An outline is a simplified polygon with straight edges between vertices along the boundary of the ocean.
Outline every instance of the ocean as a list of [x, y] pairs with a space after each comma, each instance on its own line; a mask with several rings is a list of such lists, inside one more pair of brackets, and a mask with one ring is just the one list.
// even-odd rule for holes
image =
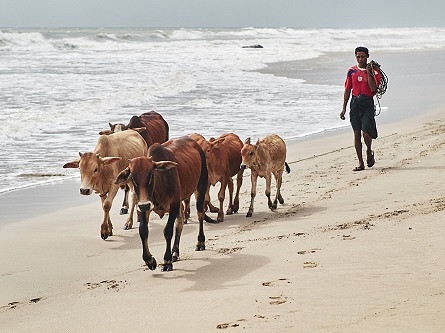
[[[301, 63], [310, 68], [320, 66], [320, 59], [330, 54], [348, 53], [353, 66], [353, 51], [356, 46], [364, 45], [374, 52], [405, 52], [443, 49], [445, 45], [445, 28], [353, 29], [292, 29], [288, 28], [266, 29], [249, 28], [237, 29], [150, 29], [146, 28], [98, 29], [61, 28], [57, 29], [14, 29], [2, 28], [0, 32], [0, 121], [2, 125], [0, 133], [0, 194], [16, 189], [79, 177], [78, 170], [63, 169], [61, 165], [78, 157], [78, 152], [93, 151], [100, 131], [109, 128], [108, 123], [127, 123], [132, 116], [153, 110], [159, 112], [170, 125], [170, 138], [197, 132], [208, 138], [229, 132], [237, 133], [243, 141], [248, 136], [254, 140], [275, 132], [287, 141], [347, 126], [348, 122], [338, 121], [343, 97], [343, 78], [337, 82], [320, 83], [306, 82], [303, 77], [288, 77], [261, 71], [274, 63]], [[260, 44], [263, 48], [242, 47]]]

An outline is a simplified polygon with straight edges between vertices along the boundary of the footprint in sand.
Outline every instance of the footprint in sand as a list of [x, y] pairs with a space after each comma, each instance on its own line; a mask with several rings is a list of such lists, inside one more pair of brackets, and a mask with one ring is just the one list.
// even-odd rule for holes
[[287, 302], [287, 297], [283, 296], [271, 296], [268, 298], [272, 301], [269, 302], [269, 304], [274, 305], [279, 305]]
[[240, 323], [246, 321], [246, 319], [240, 319], [236, 321], [235, 322], [219, 324], [215, 327], [218, 329], [226, 329], [230, 327], [236, 327], [240, 326]]
[[89, 290], [95, 289], [101, 287], [106, 287], [107, 290], [111, 290], [118, 291], [123, 288], [128, 284], [127, 281], [107, 280], [103, 280], [102, 282], [96, 283], [87, 282], [85, 285]]
[[302, 255], [308, 254], [311, 253], [316, 253], [314, 252], [318, 251], [322, 249], [316, 248], [313, 249], [301, 251], [298, 251], [297, 254]]
[[357, 237], [351, 237], [351, 235], [343, 235], [342, 238], [343, 236], [343, 240], [352, 240], [356, 238]]
[[232, 248], [221, 248], [216, 251], [220, 254], [229, 254], [236, 253], [240, 252], [243, 248], [244, 247], [236, 247]]
[[5, 306], [0, 307], [0, 309], [6, 309], [4, 310], [14, 309], [20, 306], [22, 306], [28, 304], [34, 304], [44, 299], [43, 297], [39, 297], [31, 299], [27, 302], [22, 302], [14, 301], [9, 303]]
[[318, 266], [318, 263], [314, 262], [310, 261], [312, 262], [307, 261], [309, 262], [304, 262], [303, 267], [304, 268], [314, 268]]
[[284, 283], [285, 280], [285, 283], [291, 284], [292, 283], [290, 280], [289, 282], [287, 278], [280, 278], [280, 279], [273, 281], [263, 282], [262, 285], [268, 287], [275, 286], [279, 283]]

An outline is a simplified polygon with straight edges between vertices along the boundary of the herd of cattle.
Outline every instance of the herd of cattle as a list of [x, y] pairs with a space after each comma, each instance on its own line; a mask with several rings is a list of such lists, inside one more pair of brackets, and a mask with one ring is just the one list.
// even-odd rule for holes
[[[286, 145], [279, 136], [272, 134], [252, 144], [249, 138], [243, 143], [236, 134], [230, 133], [206, 140], [202, 135], [195, 133], [169, 140], [169, 125], [159, 113], [152, 111], [131, 118], [128, 124], [109, 124], [110, 130], [101, 131], [96, 147], [93, 152], [79, 153], [80, 158], [65, 164], [63, 168], [79, 168], [81, 177], [80, 194], [87, 195], [98, 193], [101, 199], [104, 216], [101, 226], [101, 236], [104, 240], [113, 234], [110, 212], [113, 200], [120, 188], [125, 190], [124, 201], [122, 205], [121, 215], [131, 211], [123, 228], [132, 229], [134, 210], [138, 205], [139, 232], [143, 249], [143, 259], [149, 269], [153, 270], [158, 266], [148, 247], [148, 227], [149, 215], [152, 210], [161, 217], [168, 213], [168, 220], [164, 228], [166, 248], [162, 270], [169, 271], [173, 269], [172, 263], [179, 259], [179, 246], [182, 229], [190, 215], [190, 202], [192, 194], [195, 195], [199, 226], [197, 251], [205, 250], [204, 222], [222, 222], [224, 218], [223, 205], [227, 186], [229, 190], [229, 202], [226, 214], [236, 213], [239, 209], [239, 194], [243, 179], [243, 171], [247, 168], [251, 168], [251, 203], [246, 217], [252, 216], [258, 176], [266, 179], [266, 193], [269, 209], [276, 209], [278, 202], [285, 203], [280, 193], [283, 171], [291, 172], [286, 161]], [[222, 185], [218, 193], [219, 207], [211, 205], [209, 190], [211, 185], [215, 186], [218, 182]], [[276, 180], [277, 193], [272, 203], [270, 190], [272, 173]], [[207, 210], [218, 214], [216, 221], [206, 215]], [[233, 198], [234, 184], [232, 178], [235, 174], [237, 179], [236, 193]], [[171, 247], [174, 226], [176, 226], [174, 242]], [[129, 206], [128, 196], [130, 192], [132, 196]]]

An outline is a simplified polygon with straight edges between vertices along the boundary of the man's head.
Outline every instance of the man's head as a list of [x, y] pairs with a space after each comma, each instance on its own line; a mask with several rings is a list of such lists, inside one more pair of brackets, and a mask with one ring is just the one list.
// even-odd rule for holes
[[369, 56], [369, 52], [367, 48], [365, 47], [357, 47], [355, 50], [355, 56], [359, 67], [361, 68], [365, 68], [367, 65], [367, 60]]
[[357, 53], [361, 52], [365, 53], [368, 58], [369, 56], [369, 52], [368, 48], [361, 46], [360, 46], [356, 48], [355, 51], [355, 55], [357, 55]]

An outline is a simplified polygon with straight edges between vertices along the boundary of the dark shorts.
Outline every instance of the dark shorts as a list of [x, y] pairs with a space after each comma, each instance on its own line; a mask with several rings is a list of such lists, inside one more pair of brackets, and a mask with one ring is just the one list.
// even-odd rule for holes
[[362, 131], [369, 134], [372, 139], [376, 139], [378, 136], [376, 124], [375, 119], [375, 109], [373, 97], [363, 95], [357, 96], [352, 96], [350, 107], [350, 122], [354, 131]]

